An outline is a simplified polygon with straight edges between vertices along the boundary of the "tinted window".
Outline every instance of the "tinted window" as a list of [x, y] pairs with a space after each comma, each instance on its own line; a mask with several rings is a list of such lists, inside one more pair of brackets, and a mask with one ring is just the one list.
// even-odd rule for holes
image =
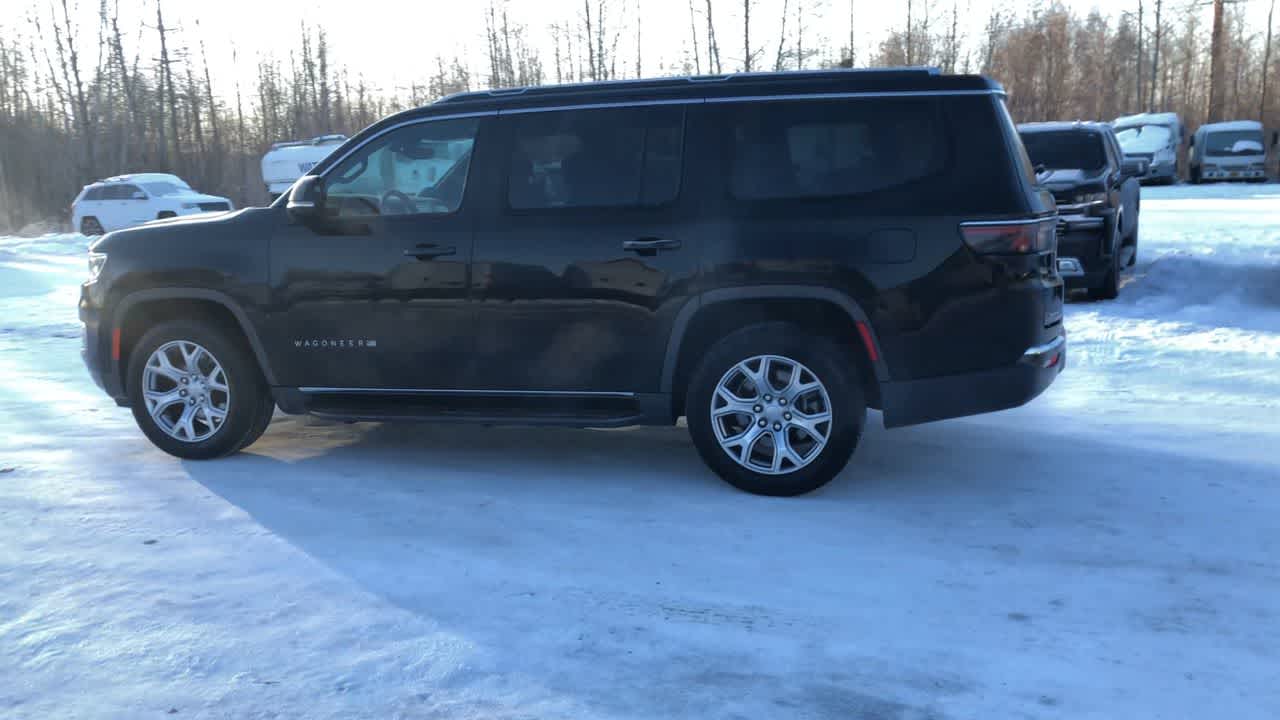
[[136, 186], [119, 184], [110, 184], [102, 187], [102, 200], [126, 200], [131, 198], [133, 191], [137, 190]]
[[845, 100], [833, 102], [760, 103], [733, 108], [731, 190], [735, 197], [746, 199], [856, 195], [902, 186], [935, 175], [944, 169], [948, 156], [946, 132], [932, 100], [908, 98], [889, 100]]
[[121, 195], [121, 199], [133, 199], [135, 194], [142, 193], [142, 191], [137, 185], [120, 185], [118, 191]]
[[326, 179], [326, 209], [330, 214], [343, 217], [377, 215], [435, 214], [454, 212], [461, 206], [479, 119], [467, 118], [419, 123], [393, 131], [368, 143], [344, 161]]
[[98, 201], [104, 199], [104, 188], [100, 186], [89, 189], [84, 195], [83, 200], [88, 201]]
[[1050, 170], [1073, 169], [1097, 171], [1107, 166], [1107, 155], [1103, 143], [1103, 138], [1099, 133], [1074, 130], [1022, 132], [1023, 143], [1033, 163]]
[[142, 184], [151, 195], [157, 197], [162, 197], [180, 194], [190, 189], [182, 187], [170, 182], [160, 181], [158, 182], [151, 182]]
[[514, 139], [508, 186], [508, 202], [512, 209], [653, 206], [672, 201], [679, 192], [683, 131], [683, 109], [678, 107], [635, 108], [531, 113], [514, 117]]

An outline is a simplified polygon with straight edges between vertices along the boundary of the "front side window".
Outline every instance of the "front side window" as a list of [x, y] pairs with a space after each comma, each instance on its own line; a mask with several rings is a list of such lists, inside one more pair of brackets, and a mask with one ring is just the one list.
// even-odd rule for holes
[[362, 147], [326, 177], [326, 213], [336, 217], [383, 215], [445, 214], [454, 212], [461, 206], [479, 121], [478, 117], [418, 123], [392, 131]]
[[161, 181], [141, 183], [152, 197], [166, 197], [181, 194], [189, 191], [189, 188], [179, 187], [176, 183]]
[[908, 98], [889, 100], [849, 100], [830, 102], [770, 102], [734, 108], [732, 114], [731, 191], [736, 198], [749, 200], [860, 195], [898, 187], [936, 175], [943, 170], [949, 157], [946, 137], [933, 100]]
[[1102, 135], [1095, 132], [1072, 130], [1044, 131], [1027, 132], [1022, 134], [1023, 143], [1033, 163], [1037, 165], [1042, 165], [1049, 170], [1059, 170], [1070, 169], [1097, 172], [1108, 166], [1107, 156]]
[[539, 112], [514, 117], [514, 147], [509, 170], [508, 203], [513, 210], [562, 208], [651, 207], [673, 201], [679, 192], [683, 133], [683, 109], [675, 106], [613, 109]]

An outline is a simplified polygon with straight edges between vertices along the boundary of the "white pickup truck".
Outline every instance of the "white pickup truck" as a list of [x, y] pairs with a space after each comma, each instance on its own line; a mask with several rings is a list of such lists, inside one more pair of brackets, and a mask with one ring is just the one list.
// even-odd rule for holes
[[262, 158], [262, 176], [268, 192], [273, 200], [288, 190], [296, 180], [307, 172], [347, 139], [347, 136], [340, 134], [331, 134], [301, 141], [287, 141], [273, 143], [270, 149]]

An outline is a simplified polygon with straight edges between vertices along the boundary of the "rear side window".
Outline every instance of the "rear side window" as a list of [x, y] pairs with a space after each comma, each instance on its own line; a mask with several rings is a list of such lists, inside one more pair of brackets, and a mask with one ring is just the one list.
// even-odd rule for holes
[[88, 189], [84, 194], [82, 200], [87, 201], [98, 201], [104, 199], [104, 188], [101, 186]]
[[682, 107], [645, 107], [635, 108], [541, 112], [518, 115], [512, 120], [514, 137], [508, 182], [508, 204], [514, 210], [659, 206], [672, 201], [678, 196], [682, 163], [684, 111]]
[[934, 101], [928, 98], [905, 98], [804, 102], [757, 103], [733, 109], [730, 189], [735, 198], [749, 200], [860, 195], [906, 185], [936, 175], [945, 169], [949, 155], [947, 133]]

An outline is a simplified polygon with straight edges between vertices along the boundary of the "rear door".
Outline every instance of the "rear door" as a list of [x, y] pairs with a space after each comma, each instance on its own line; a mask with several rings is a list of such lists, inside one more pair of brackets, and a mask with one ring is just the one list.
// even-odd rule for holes
[[116, 187], [116, 192], [120, 196], [118, 213], [122, 223], [126, 226], [132, 226], [156, 219], [156, 215], [152, 208], [152, 204], [146, 194], [139, 186], [131, 184], [121, 184]]
[[691, 281], [697, 273], [699, 246], [693, 227], [697, 194], [682, 186], [686, 106], [674, 105], [504, 113], [501, 121], [505, 148], [501, 168], [505, 180], [476, 235], [472, 285], [475, 308], [474, 388], [494, 391], [657, 393], [668, 335], [674, 315], [691, 295]]

